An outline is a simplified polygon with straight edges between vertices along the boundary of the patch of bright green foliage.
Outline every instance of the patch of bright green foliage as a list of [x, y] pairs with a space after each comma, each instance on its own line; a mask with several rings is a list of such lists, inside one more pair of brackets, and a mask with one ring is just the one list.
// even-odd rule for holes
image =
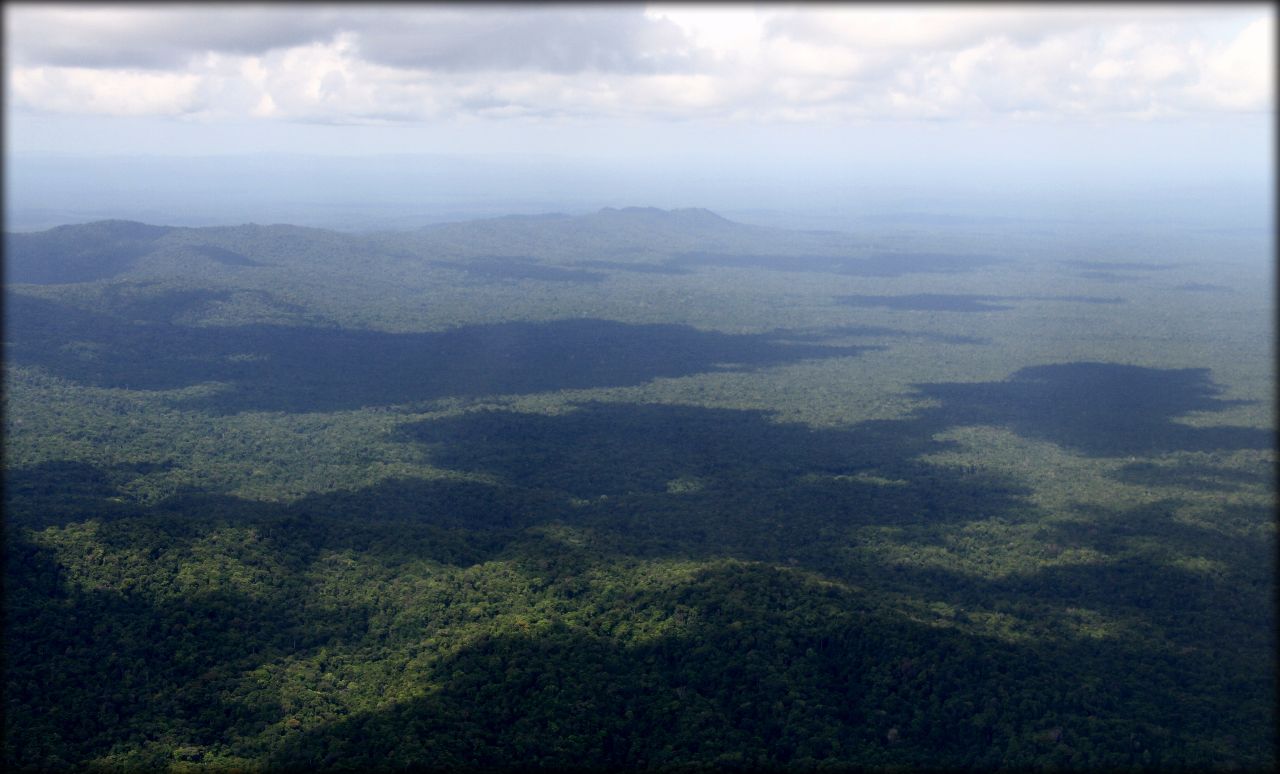
[[[1259, 263], [1223, 258], [1211, 237], [1053, 235], [917, 232], [911, 250], [998, 254], [1005, 260], [954, 273], [863, 276], [727, 262], [669, 271], [628, 271], [616, 265], [676, 266], [680, 254], [871, 256], [862, 238], [739, 229], [697, 216], [612, 213], [579, 221], [500, 221], [365, 238], [290, 227], [121, 232], [106, 275], [5, 289], [48, 325], [10, 318], [5, 326], [6, 612], [5, 764], [16, 768], [227, 769], [550, 766], [1175, 767], [1270, 767], [1274, 762], [1274, 469], [1269, 284]], [[1027, 300], [998, 311], [963, 313], [848, 307], [840, 295], [1064, 296], [1124, 296], [1116, 305]], [[604, 275], [466, 273], [446, 263], [522, 256], [544, 265]], [[1080, 276], [1080, 259], [1174, 264], [1121, 282]], [[353, 344], [345, 361], [285, 356], [344, 337]], [[389, 385], [385, 356], [432, 365]], [[464, 361], [444, 358], [452, 335], [469, 336]], [[1177, 288], [1203, 280], [1229, 297]], [[531, 345], [505, 352], [515, 330]]]

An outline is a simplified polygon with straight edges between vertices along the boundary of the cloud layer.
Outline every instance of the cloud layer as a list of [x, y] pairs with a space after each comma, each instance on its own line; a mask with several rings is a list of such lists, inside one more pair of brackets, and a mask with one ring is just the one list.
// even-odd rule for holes
[[931, 120], [1149, 118], [1225, 112], [1274, 111], [1275, 11], [1269, 6], [1200, 7], [1002, 6], [562, 6], [540, 7], [464, 6], [65, 6], [10, 4], [5, 8], [9, 107], [32, 112], [181, 117], [197, 120], [254, 117], [318, 123], [407, 123], [488, 119], [552, 121], [574, 118], [710, 119], [836, 123], [912, 119]]

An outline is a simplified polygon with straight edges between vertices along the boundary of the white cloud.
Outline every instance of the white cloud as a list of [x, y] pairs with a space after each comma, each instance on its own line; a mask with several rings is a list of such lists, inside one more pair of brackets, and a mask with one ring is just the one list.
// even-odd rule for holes
[[867, 120], [1115, 117], [1144, 118], [1230, 111], [1274, 110], [1274, 12], [1267, 7], [934, 6], [556, 6], [551, 8], [444, 6], [264, 6], [61, 7], [17, 5], [7, 9], [10, 103], [32, 112], [180, 115], [206, 120], [253, 116], [308, 122], [423, 122], [480, 119], [554, 120], [591, 117], [841, 122]]
[[1275, 16], [1270, 14], [1255, 20], [1226, 46], [1208, 53], [1195, 94], [1204, 99], [1211, 105], [1228, 108], [1252, 110], [1274, 109], [1276, 57], [1275, 44]]
[[10, 74], [9, 85], [12, 99], [20, 105], [33, 106], [52, 112], [132, 116], [151, 115], [178, 116], [194, 112], [201, 107], [199, 99], [201, 80], [197, 75], [181, 73], [164, 73], [61, 67], [20, 68]]
[[724, 59], [737, 57], [748, 58], [755, 54], [761, 42], [767, 11], [747, 6], [656, 3], [647, 5], [645, 9], [645, 17], [668, 21], [676, 25], [695, 47], [709, 51], [715, 58]]

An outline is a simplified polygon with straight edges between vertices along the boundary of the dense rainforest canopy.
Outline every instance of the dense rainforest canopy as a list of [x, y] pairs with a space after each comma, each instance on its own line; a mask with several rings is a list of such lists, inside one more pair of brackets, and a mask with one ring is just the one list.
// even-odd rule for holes
[[864, 234], [784, 231], [733, 223], [707, 211], [627, 209], [582, 216], [513, 217], [390, 233], [350, 234], [285, 226], [181, 228], [108, 221], [5, 236], [5, 663], [4, 762], [9, 769], [237, 769], [825, 767], [1268, 769], [1275, 765], [1275, 442], [1270, 283], [1264, 246], [1249, 234], [907, 223]]

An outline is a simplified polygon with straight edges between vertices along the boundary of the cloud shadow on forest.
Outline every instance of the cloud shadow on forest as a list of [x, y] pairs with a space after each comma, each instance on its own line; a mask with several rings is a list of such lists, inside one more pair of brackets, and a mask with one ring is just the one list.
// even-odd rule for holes
[[1074, 275], [1079, 278], [1092, 280], [1114, 284], [1127, 283], [1134, 283], [1141, 282], [1147, 278], [1146, 276], [1131, 274], [1120, 274], [1110, 271], [1090, 271], [1079, 271]]
[[691, 274], [692, 270], [670, 263], [648, 263], [617, 261], [589, 260], [587, 261], [578, 261], [572, 264], [575, 267], [582, 267], [636, 273], [674, 275], [686, 275]]
[[1145, 262], [1122, 262], [1079, 260], [1064, 260], [1059, 263], [1079, 269], [1094, 271], [1165, 271], [1180, 267], [1182, 263], [1158, 262], [1153, 263]]
[[1211, 283], [1191, 282], [1174, 286], [1173, 289], [1188, 292], [1201, 292], [1224, 293], [1229, 293], [1234, 292], [1228, 287]]
[[[1193, 428], [1173, 421], [1184, 412], [1221, 410], [1235, 403], [1219, 399], [1205, 369], [1164, 370], [1095, 363], [1073, 363], [1023, 369], [1000, 383], [918, 385], [921, 395], [939, 403], [904, 419], [867, 421], [839, 429], [776, 422], [770, 412], [677, 405], [587, 402], [555, 415], [487, 409], [399, 426], [399, 439], [422, 446], [435, 466], [493, 477], [498, 482], [390, 480], [367, 489], [306, 496], [280, 512], [340, 521], [354, 511], [378, 520], [423, 525], [452, 534], [488, 534], [484, 548], [459, 546], [450, 551], [473, 562], [505, 543], [497, 537], [554, 520], [587, 527], [621, 552], [663, 555], [703, 545], [716, 556], [795, 562], [825, 572], [845, 561], [821, 535], [852, 526], [956, 523], [1029, 513], [1028, 489], [1007, 476], [928, 463], [925, 457], [957, 448], [936, 436], [961, 425], [994, 425], [1091, 456], [1155, 455], [1168, 452], [1271, 448], [1274, 434], [1250, 428]], [[172, 461], [100, 467], [76, 462], [54, 462], [5, 472], [6, 502], [24, 522], [57, 523], [91, 511], [106, 519], [129, 514], [131, 508], [114, 497], [129, 480], [167, 470]], [[1129, 483], [1153, 483], [1171, 474], [1201, 488], [1262, 483], [1258, 477], [1215, 468], [1182, 466], [1154, 471], [1151, 464], [1133, 463], [1117, 474]], [[155, 513], [243, 512], [230, 497], [223, 504], [197, 493], [168, 499]]]
[[78, 310], [66, 305], [18, 294], [7, 294], [6, 356], [16, 364], [40, 366], [63, 378], [96, 386], [151, 390], [171, 390], [209, 382], [227, 382], [228, 389], [205, 397], [183, 399], [182, 406], [220, 412], [263, 410], [297, 412], [341, 410], [454, 397], [531, 393], [567, 389], [636, 385], [661, 377], [680, 377], [714, 370], [761, 368], [811, 359], [854, 356], [881, 347], [788, 342], [779, 334], [731, 334], [666, 324], [630, 324], [594, 318], [462, 326], [440, 332], [401, 334], [359, 330], [257, 324], [232, 327], [192, 327], [173, 324], [159, 302], [148, 302], [152, 319], [130, 319]]
[[[947, 523], [1029, 512], [1025, 488], [1004, 477], [923, 463], [923, 456], [955, 448], [935, 436], [960, 425], [993, 425], [1090, 456], [1154, 455], [1168, 452], [1271, 448], [1274, 434], [1250, 427], [1190, 427], [1174, 420], [1187, 412], [1223, 410], [1236, 402], [1221, 400], [1205, 369], [1166, 370], [1097, 363], [1072, 363], [1023, 369], [1002, 382], [916, 385], [921, 395], [939, 403], [905, 419], [866, 421], [848, 428], [824, 429], [774, 422], [766, 412], [665, 405], [586, 403], [558, 416], [487, 410], [402, 426], [403, 439], [424, 445], [434, 465], [493, 476], [515, 489], [558, 493], [577, 502], [573, 520], [656, 554], [694, 544], [717, 545], [738, 557], [777, 561], [789, 558], [825, 572], [840, 561], [808, 537], [834, 525]], [[689, 506], [705, 516], [695, 524], [684, 516]], [[809, 557], [787, 554], [808, 543]]]
[[127, 221], [103, 221], [89, 224], [63, 226], [39, 233], [5, 233], [4, 238], [4, 283], [56, 284], [89, 282], [114, 277], [128, 270], [139, 258], [154, 250], [156, 241], [174, 229]]
[[[1210, 725], [1217, 733], [1239, 718], [1175, 700], [1177, 686], [1204, 686], [1213, 668], [1189, 655], [1154, 659], [1139, 642], [1008, 642], [905, 618], [872, 604], [861, 594], [766, 566], [712, 566], [672, 588], [632, 589], [600, 618], [617, 620], [620, 611], [649, 620], [675, 620], [668, 632], [652, 638], [631, 640], [563, 622], [478, 638], [432, 667], [440, 690], [291, 735], [272, 755], [270, 768], [298, 769], [406, 767], [425, 762], [448, 768], [503, 768], [537, 751], [543, 766], [624, 770], [678, 763], [714, 769], [734, 760], [769, 769], [812, 764], [821, 758], [851, 763], [871, 758], [913, 767], [998, 768], [1015, 729], [1027, 722], [1020, 705], [1053, 696], [1053, 715], [1040, 733], [1077, 734], [1137, 762], [1139, 745], [1163, 761]], [[954, 711], [953, 702], [973, 703], [998, 692], [981, 714]], [[1108, 727], [1106, 738], [1089, 734], [1086, 718]], [[1099, 680], [1098, 675], [1125, 675], [1130, 680]], [[1046, 753], [1058, 736], [1040, 742]]]
[[907, 295], [848, 295], [836, 297], [839, 303], [857, 307], [880, 307], [896, 310], [923, 311], [976, 312], [1006, 311], [1016, 308], [1012, 302], [1027, 301], [1048, 301], [1110, 305], [1124, 303], [1124, 299], [1075, 295], [1057, 296], [1015, 296], [956, 294], [911, 294]]
[[[911, 619], [858, 590], [771, 566], [717, 562], [686, 579], [635, 588], [591, 589], [595, 557], [561, 544], [525, 538], [511, 565], [552, 599], [569, 600], [589, 590], [599, 602], [586, 626], [559, 621], [474, 637], [427, 668], [439, 690], [322, 723], [311, 722], [266, 752], [270, 769], [436, 765], [452, 767], [503, 766], [538, 749], [544, 763], [622, 768], [660, 762], [663, 755], [710, 764], [732, 755], [781, 764], [837, 751], [889, 750], [890, 728], [929, 747], [932, 759], [966, 763], [986, 749], [1003, 751], [1023, 700], [1043, 697], [1101, 674], [1133, 674], [1137, 691], [1118, 681], [1057, 698], [1054, 710], [1068, 723], [1091, 715], [1118, 726], [1117, 738], [1162, 749], [1164, 729], [1200, 731], [1205, 716], [1240, 730], [1237, 720], [1212, 708], [1160, 700], [1170, 689], [1218, 678], [1211, 665], [1193, 655], [1153, 658], [1143, 643], [1056, 640], [1009, 643]], [[8, 666], [23, 679], [8, 686], [12, 702], [35, 710], [22, 716], [25, 733], [10, 748], [15, 756], [47, 755], [47, 730], [74, 728], [77, 735], [51, 749], [87, 761], [116, 749], [120, 725], [163, 725], [173, 737], [203, 747], [229, 737], [251, 738], [292, 714], [271, 685], [247, 695], [242, 678], [263, 664], [306, 663], [320, 653], [395, 652], [430, 629], [413, 611], [388, 627], [385, 603], [322, 605], [306, 591], [311, 564], [329, 554], [393, 563], [417, 547], [417, 533], [392, 519], [367, 523], [310, 516], [311, 505], [272, 505], [246, 521], [260, 545], [226, 545], [231, 560], [252, 559], [282, 566], [256, 595], [217, 590], [168, 599], [72, 585], [54, 552], [21, 538], [9, 546], [7, 588], [21, 600], [9, 621]], [[190, 544], [222, 525], [207, 518], [209, 509], [235, 521], [234, 502], [180, 500], [138, 527], [118, 521], [100, 526], [96, 536], [118, 549], [190, 553]], [[937, 696], [935, 678], [946, 676], [950, 692], [978, 696], [996, 688], [1010, 697], [978, 725]], [[610, 626], [668, 619], [674, 624], [655, 637], [628, 638]], [[1140, 567], [1121, 579], [1126, 590], [1145, 581]], [[1022, 589], [1001, 586], [999, 600], [1020, 599]], [[107, 663], [125, 666], [96, 676], [85, 671]], [[774, 710], [779, 702], [797, 704], [785, 719]], [[924, 715], [928, 734], [910, 722]]]
[[[500, 483], [389, 480], [359, 491], [316, 494], [286, 505], [190, 492], [142, 510], [108, 502], [121, 481], [150, 470], [53, 463], [19, 471], [6, 482], [23, 527], [38, 519], [99, 516], [98, 540], [121, 549], [137, 543], [132, 516], [164, 521], [178, 543], [195, 541], [210, 523], [248, 524], [298, 578], [326, 555], [357, 552], [390, 565], [425, 558], [465, 567], [502, 556], [533, 581], [568, 600], [579, 593], [593, 562], [620, 556], [763, 561], [776, 566], [717, 566], [668, 588], [622, 590], [617, 609], [687, 617], [691, 626], [633, 643], [562, 624], [477, 639], [434, 666], [440, 691], [298, 733], [273, 754], [272, 765], [288, 767], [359, 761], [508, 761], [532, 738], [554, 740], [565, 761], [625, 764], [651, 759], [656, 750], [631, 728], [671, 731], [669, 715], [613, 715], [657, 692], [663, 701], [642, 706], [689, 708], [690, 717], [727, 718], [709, 735], [734, 752], [763, 738], [776, 752], [774, 704], [789, 698], [745, 671], [753, 663], [772, 675], [797, 663], [805, 667], [778, 690], [802, 691], [824, 727], [840, 729], [842, 744], [872, 744], [894, 726], [907, 733], [907, 715], [877, 714], [893, 693], [904, 710], [934, 707], [926, 680], [911, 681], [917, 664], [939, 666], [971, 691], [999, 683], [1034, 698], [1103, 674], [1132, 676], [1056, 700], [1059, 717], [1125, 723], [1125, 746], [1138, 733], [1152, 749], [1176, 749], [1207, 727], [1257, 735], [1256, 689], [1246, 686], [1232, 706], [1174, 701], [1181, 690], [1214, 697], [1221, 665], [1193, 652], [1151, 651], [1149, 638], [1120, 634], [1103, 640], [1059, 636], [1011, 643], [918, 622], [889, 607], [867, 608], [861, 591], [811, 581], [775, 565], [788, 565], [956, 607], [961, 624], [974, 612], [1082, 609], [1120, 620], [1135, 616], [1168, 628], [1230, 601], [1231, 582], [1130, 551], [1154, 535], [1178, 553], [1263, 567], [1264, 544], [1173, 521], [1170, 504], [1090, 514], [1089, 524], [1044, 524], [1046, 550], [1087, 547], [1113, 558], [1107, 562], [1056, 566], [994, 578], [847, 554], [849, 526], [900, 527], [908, 544], [914, 529], [992, 519], [1025, 519], [1033, 510], [1027, 491], [1001, 476], [926, 463], [920, 457], [954, 447], [934, 436], [957, 424], [997, 424], [1090, 453], [1254, 443], [1257, 436], [1199, 435], [1170, 421], [1184, 411], [1224, 408], [1204, 370], [1167, 371], [1087, 362], [1025, 369], [999, 383], [921, 385], [941, 405], [908, 417], [827, 430], [774, 422], [767, 412], [660, 405], [588, 403], [556, 416], [487, 410], [401, 426], [405, 442], [423, 443], [436, 464], [498, 476]], [[190, 674], [213, 674], [196, 682], [161, 665], [154, 679], [177, 703], [118, 707], [120, 715], [173, 713], [197, 726], [233, 716], [239, 731], [279, 719], [278, 707], [240, 708], [217, 699], [224, 682], [278, 655], [361, 642], [372, 610], [287, 607], [242, 597], [212, 595], [193, 601], [216, 612], [198, 625], [215, 629]], [[42, 705], [63, 711], [63, 694], [83, 682], [71, 670], [96, 649], [141, 655], [125, 634], [186, 619], [189, 607], [151, 605], [107, 591], [61, 591], [61, 604], [36, 605], [42, 617], [22, 621], [71, 649], [25, 657], [72, 675], [48, 689]], [[18, 546], [17, 578], [28, 586], [58, 573], [52, 559]], [[274, 652], [237, 650], [235, 619], [241, 628], [271, 623]], [[759, 640], [799, 605], [816, 605], [818, 623]], [[573, 528], [593, 543], [584, 551], [529, 529], [555, 523]], [[929, 714], [944, 740], [967, 739], [969, 716]], [[89, 754], [109, 749], [108, 726], [93, 727], [83, 743]], [[180, 651], [178, 639], [158, 651], [165, 665]], [[94, 640], [73, 639], [87, 625], [106, 632]], [[104, 680], [95, 705], [116, 701]], [[76, 501], [65, 513], [48, 504], [66, 498]], [[1116, 428], [1119, 412], [1141, 416]], [[741, 686], [762, 686], [749, 702]], [[604, 738], [575, 732], [605, 727]]]
[[1209, 369], [1158, 369], [1107, 363], [1077, 362], [1024, 368], [1001, 382], [916, 384], [921, 396], [939, 401], [941, 406], [923, 411], [920, 420], [942, 428], [960, 425], [993, 425], [1007, 428], [1027, 438], [1048, 441], [1089, 456], [1155, 455], [1169, 452], [1272, 448], [1276, 434], [1267, 430], [1237, 426], [1193, 427], [1174, 420], [1192, 412], [1216, 412], [1245, 402], [1218, 398], [1221, 389], [1211, 381]]
[[[341, 647], [364, 635], [373, 612], [368, 606], [350, 606], [339, 611], [321, 600], [305, 606], [279, 592], [299, 587], [303, 568], [279, 552], [270, 557], [284, 566], [254, 594], [212, 585], [171, 596], [89, 587], [72, 581], [58, 553], [13, 530], [6, 537], [6, 702], [23, 708], [21, 720], [6, 721], [6, 728], [23, 728], [20, 738], [5, 739], [5, 756], [10, 762], [52, 755], [84, 763], [119, 749], [121, 727], [163, 727], [170, 736], [208, 745], [210, 733], [248, 737], [279, 716], [278, 701], [260, 703], [232, 698], [240, 674], [287, 653], [303, 656], [321, 647]], [[98, 526], [96, 534], [123, 551], [141, 551], [149, 562], [162, 562], [161, 546], [181, 551], [207, 531], [208, 525], [191, 523], [186, 512], [162, 521], [153, 510], [147, 518], [109, 522]], [[167, 749], [146, 767], [164, 768], [173, 760]], [[252, 502], [228, 502], [241, 521]]]
[[1258, 473], [1211, 465], [1180, 462], [1170, 465], [1163, 465], [1144, 461], [1126, 464], [1113, 474], [1114, 479], [1127, 484], [1149, 487], [1175, 487], [1210, 492], [1236, 491], [1242, 486], [1275, 485], [1274, 476], [1269, 477]]
[[667, 264], [678, 267], [719, 267], [757, 269], [794, 272], [816, 272], [865, 277], [897, 277], [909, 274], [954, 274], [972, 271], [985, 266], [1007, 263], [1008, 259], [984, 255], [929, 253], [879, 253], [863, 257], [807, 255], [768, 255], [689, 252], [674, 256]]

